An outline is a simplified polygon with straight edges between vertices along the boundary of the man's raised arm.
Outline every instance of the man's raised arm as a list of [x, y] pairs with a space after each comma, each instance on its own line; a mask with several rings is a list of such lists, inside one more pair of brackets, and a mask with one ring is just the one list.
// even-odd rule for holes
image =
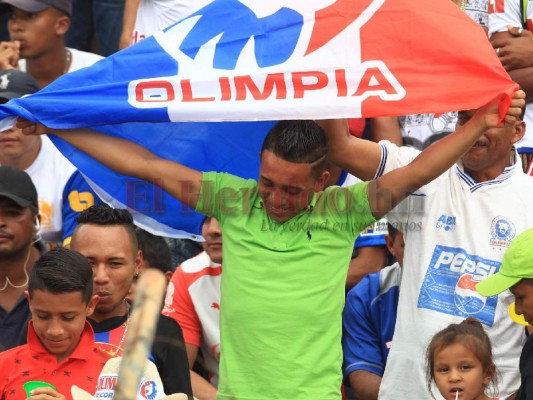
[[24, 134], [38, 134], [53, 133], [111, 169], [125, 175], [145, 180], [161, 187], [178, 200], [195, 209], [199, 197], [202, 179], [202, 173], [178, 163], [161, 158], [139, 145], [130, 141], [104, 134], [88, 129], [64, 130], [55, 130], [18, 118], [17, 127], [21, 129]]
[[[367, 190], [368, 199], [373, 215], [377, 218], [382, 217], [409, 194], [432, 181], [449, 169], [478, 139], [488, 128], [498, 127], [499, 117], [498, 106], [500, 100], [495, 100], [477, 110], [473, 117], [464, 125], [451, 134], [431, 145], [416, 157], [409, 165], [392, 171], [369, 183]], [[514, 124], [520, 115], [525, 104], [525, 93], [520, 90], [513, 94], [511, 103], [504, 120], [503, 124]]]

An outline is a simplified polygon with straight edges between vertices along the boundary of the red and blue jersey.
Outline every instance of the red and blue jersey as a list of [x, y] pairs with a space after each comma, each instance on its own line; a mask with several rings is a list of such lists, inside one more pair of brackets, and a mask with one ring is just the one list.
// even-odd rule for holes
[[106, 362], [111, 356], [95, 346], [93, 331], [89, 323], [86, 323], [79, 342], [73, 353], [59, 363], [56, 356], [51, 354], [43, 347], [30, 322], [28, 329], [28, 340], [27, 344], [13, 348], [4, 352], [0, 353], [0, 398], [4, 400], [25, 400], [27, 397], [23, 387], [24, 382], [35, 380], [48, 382], [55, 386], [58, 392], [65, 396], [67, 400], [72, 400], [71, 387], [75, 385], [91, 394], [95, 392], [99, 375]]

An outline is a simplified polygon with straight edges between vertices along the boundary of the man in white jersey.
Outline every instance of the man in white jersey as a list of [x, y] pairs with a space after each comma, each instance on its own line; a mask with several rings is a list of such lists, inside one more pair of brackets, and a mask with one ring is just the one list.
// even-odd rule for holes
[[[222, 234], [218, 221], [214, 218], [206, 218], [202, 226], [202, 235], [205, 240], [202, 244], [204, 251], [198, 255], [185, 261], [174, 273], [168, 287], [163, 313], [177, 321], [182, 328], [185, 341], [191, 376], [193, 395], [202, 400], [216, 400], [219, 375], [220, 345], [220, 329], [219, 325], [220, 303], [220, 283], [222, 275]], [[203, 358], [209, 381], [206, 380], [192, 369], [201, 348]]]
[[103, 58], [98, 55], [65, 47], [65, 35], [70, 26], [72, 7], [71, 0], [0, 0], [5, 4], [10, 6], [11, 15], [8, 21], [8, 29], [11, 42], [0, 42], [0, 69], [19, 69], [32, 75], [41, 87], [45, 87], [65, 73], [74, 71], [91, 65]]
[[[424, 359], [425, 348], [434, 333], [451, 323], [457, 323], [469, 316], [475, 317], [483, 323], [492, 341], [495, 361], [502, 378], [499, 389], [500, 397], [504, 398], [514, 392], [520, 383], [517, 365], [524, 337], [522, 329], [508, 317], [507, 310], [513, 300], [509, 291], [489, 300], [475, 292], [475, 285], [484, 278], [497, 272], [504, 252], [516, 235], [533, 226], [533, 214], [529, 211], [533, 198], [533, 179], [523, 173], [521, 164], [513, 146], [524, 135], [525, 125], [520, 121], [511, 126], [488, 129], [462, 157], [460, 161], [437, 179], [416, 191], [387, 215], [388, 221], [404, 232], [405, 244], [404, 262], [406, 266], [402, 280], [395, 332], [379, 395], [379, 399], [425, 399], [430, 397], [426, 387]], [[330, 137], [332, 161], [363, 179], [372, 179], [409, 163], [419, 154], [417, 150], [405, 147], [399, 148], [385, 141], [379, 144], [341, 135]], [[471, 116], [471, 112], [461, 112], [458, 125], [464, 125]], [[354, 157], [354, 153], [366, 156]]]
[[521, 156], [524, 169], [529, 166], [533, 157], [533, 20], [533, 1], [506, 0], [502, 1], [490, 2], [489, 11], [489, 33], [491, 42], [500, 60], [514, 81], [518, 83], [527, 95], [526, 111], [524, 119], [526, 123], [526, 132], [524, 136], [517, 144], [517, 151]]

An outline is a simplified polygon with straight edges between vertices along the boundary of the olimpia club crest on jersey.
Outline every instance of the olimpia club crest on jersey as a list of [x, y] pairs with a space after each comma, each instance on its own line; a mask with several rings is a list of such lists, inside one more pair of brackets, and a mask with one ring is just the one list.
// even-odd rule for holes
[[[100, 375], [97, 386], [96, 391], [92, 400], [110, 400], [114, 397], [118, 374], [119, 373], [109, 373]], [[136, 400], [155, 400], [160, 399], [165, 396], [165, 394], [161, 383], [151, 379], [142, 378], [138, 391]]]
[[143, 400], [155, 400], [161, 397], [162, 393], [162, 389], [158, 386], [156, 382], [152, 380], [144, 380], [141, 384], [139, 390], [139, 398]]
[[490, 230], [491, 234], [490, 244], [493, 246], [508, 247], [514, 238], [516, 234], [516, 229], [514, 225], [511, 220], [503, 216], [496, 216], [492, 221]]

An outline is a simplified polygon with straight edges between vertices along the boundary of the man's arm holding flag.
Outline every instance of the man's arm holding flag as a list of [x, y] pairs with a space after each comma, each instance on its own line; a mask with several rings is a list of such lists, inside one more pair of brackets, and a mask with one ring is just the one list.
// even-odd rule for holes
[[[370, 207], [375, 218], [380, 218], [411, 193], [435, 179], [451, 167], [477, 140], [488, 128], [495, 127], [500, 123], [499, 105], [501, 99], [496, 99], [477, 110], [471, 120], [451, 134], [430, 146], [416, 157], [412, 162], [405, 166], [392, 171], [369, 183], [367, 193]], [[333, 120], [320, 123], [327, 133], [330, 146], [330, 157], [331, 161], [361, 179], [368, 180], [375, 176], [381, 157], [381, 148], [379, 144], [353, 137], [347, 133], [347, 126], [343, 121]], [[509, 107], [502, 123], [512, 124], [520, 115], [525, 104], [525, 93], [520, 89], [514, 93]]]
[[[202, 181], [202, 173], [173, 161], [163, 159], [133, 142], [106, 135], [87, 129], [72, 131], [53, 130], [29, 121], [18, 119], [17, 126], [26, 134], [36, 134], [53, 133], [110, 168], [122, 174], [136, 177], [153, 183], [163, 188], [173, 197], [195, 209], [199, 197]], [[499, 105], [501, 99], [496, 99], [478, 110], [468, 123], [423, 151], [408, 165], [392, 171], [374, 180], [368, 185], [367, 194], [372, 213], [376, 218], [380, 218], [411, 193], [439, 176], [452, 166], [476, 141], [486, 129], [497, 126], [500, 122]], [[381, 150], [378, 144], [351, 137], [346, 134], [346, 122], [339, 120], [321, 122], [329, 138], [331, 149], [331, 160], [352, 174], [366, 180], [372, 179], [381, 158]], [[519, 89], [514, 94], [502, 123], [513, 123], [520, 114], [525, 103], [525, 93]]]
[[137, 144], [127, 140], [100, 133], [90, 129], [62, 130], [54, 130], [20, 118], [16, 124], [27, 134], [38, 134], [53, 133], [111, 169], [124, 175], [131, 176], [150, 182], [161, 187], [178, 200], [194, 209], [199, 197], [202, 179], [202, 173], [176, 162], [164, 159]]

